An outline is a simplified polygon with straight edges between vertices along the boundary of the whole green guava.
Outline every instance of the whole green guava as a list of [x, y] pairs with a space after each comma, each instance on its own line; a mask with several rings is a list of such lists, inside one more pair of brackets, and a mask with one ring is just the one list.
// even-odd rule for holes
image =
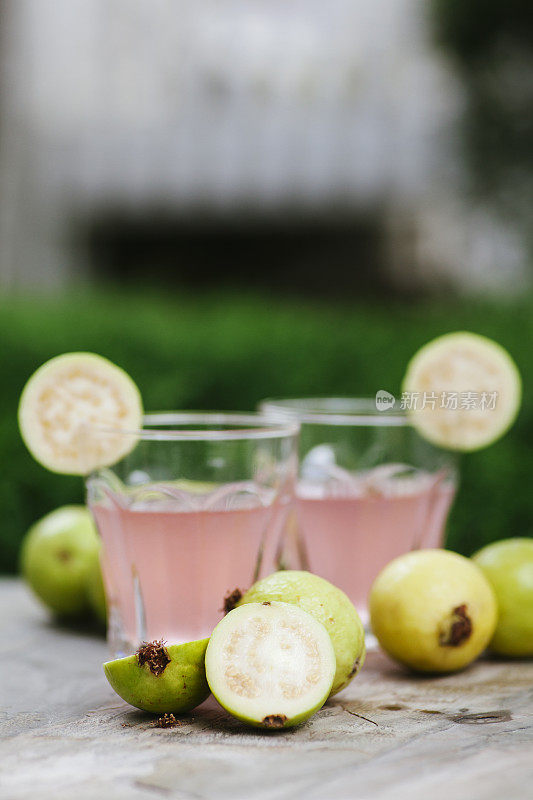
[[440, 549], [425, 549], [407, 553], [394, 559], [385, 566], [373, 583], [369, 599], [370, 614], [372, 630], [382, 647], [391, 657], [415, 670], [425, 672], [452, 672], [466, 667], [486, 648], [495, 630], [497, 615], [496, 598], [488, 581], [481, 570], [471, 560], [453, 552]]
[[490, 649], [499, 654], [518, 657], [523, 656], [533, 656], [533, 538], [524, 537], [498, 541], [484, 547], [472, 557], [476, 564], [481, 568], [496, 594], [499, 615], [496, 629], [489, 645]]
[[21, 570], [24, 577], [34, 592], [45, 605], [58, 616], [71, 617], [81, 616], [90, 611], [90, 603], [87, 590], [89, 575], [98, 565], [100, 542], [94, 523], [88, 509], [80, 505], [72, 505], [58, 508], [41, 519], [30, 528], [24, 540], [21, 553]]

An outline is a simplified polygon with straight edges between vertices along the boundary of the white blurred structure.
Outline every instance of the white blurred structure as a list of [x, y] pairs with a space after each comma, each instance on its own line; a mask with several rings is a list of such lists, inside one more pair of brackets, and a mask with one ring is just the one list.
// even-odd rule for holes
[[468, 288], [509, 286], [522, 280], [522, 243], [480, 208], [470, 210], [461, 198], [461, 168], [453, 148], [462, 101], [460, 89], [432, 46], [422, 3], [414, 0], [178, 0], [8, 0], [4, 4], [2, 55], [3, 83], [0, 162], [0, 282], [8, 286], [67, 282], [76, 272], [84, 273], [83, 231], [89, 220], [111, 208], [136, 217], [149, 210], [224, 215], [253, 211], [265, 215], [310, 210], [328, 215], [340, 210], [381, 214], [397, 279], [423, 284], [441, 274]]

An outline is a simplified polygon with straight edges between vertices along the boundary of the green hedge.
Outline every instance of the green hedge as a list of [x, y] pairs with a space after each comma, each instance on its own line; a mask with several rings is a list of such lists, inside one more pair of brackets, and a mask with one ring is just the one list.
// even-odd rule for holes
[[163, 296], [142, 292], [135, 293], [79, 291], [62, 298], [4, 298], [0, 301], [1, 373], [3, 380], [0, 395], [0, 452], [5, 471], [0, 486], [1, 529], [0, 536], [0, 571], [15, 571], [20, 538], [35, 519], [58, 505], [83, 499], [82, 480], [51, 475], [29, 457], [17, 433], [16, 412], [19, 394], [28, 376], [46, 359], [69, 350], [94, 350], [123, 366], [140, 385], [147, 409], [192, 408], [251, 409], [265, 395], [332, 394], [372, 395], [380, 387], [397, 393], [406, 363], [419, 346], [436, 335], [455, 329], [468, 329], [494, 337], [513, 353], [524, 376], [524, 406], [513, 432], [487, 451], [463, 457], [461, 490], [450, 520], [448, 545], [468, 554], [485, 542], [511, 535], [532, 535], [533, 493], [529, 486], [533, 435], [533, 369], [530, 352], [533, 339], [533, 302], [530, 297], [512, 305], [489, 303], [435, 303], [414, 306], [360, 303], [349, 308], [256, 297], [222, 296], [188, 297], [175, 290]]

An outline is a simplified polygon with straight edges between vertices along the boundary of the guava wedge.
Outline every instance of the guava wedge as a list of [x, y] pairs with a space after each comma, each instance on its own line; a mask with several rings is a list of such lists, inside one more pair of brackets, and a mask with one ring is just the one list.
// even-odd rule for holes
[[274, 602], [252, 603], [231, 610], [214, 629], [206, 651], [206, 674], [211, 691], [220, 704], [231, 714], [242, 721], [253, 726], [269, 729], [289, 728], [303, 722], [322, 707], [330, 692], [336, 668], [333, 646], [325, 628], [310, 615], [295, 605]]
[[486, 546], [473, 555], [472, 559], [482, 570], [495, 592], [499, 611], [496, 629], [489, 645], [490, 649], [499, 654], [514, 657], [533, 657], [533, 538], [522, 537], [498, 541]]
[[487, 647], [495, 629], [497, 617], [497, 605], [493, 590], [480, 568], [469, 559], [453, 552], [439, 549], [427, 549], [407, 553], [393, 560], [383, 569], [374, 582], [369, 597], [371, 627], [380, 645], [391, 657], [415, 670], [423, 672], [452, 672], [466, 667]]
[[114, 435], [110, 433], [94, 435], [90, 430], [91, 425], [134, 432], [141, 428], [143, 411], [140, 393], [133, 381], [124, 371], [106, 359], [96, 354], [79, 352], [60, 355], [46, 362], [28, 380], [21, 395], [18, 413], [20, 431], [27, 448], [35, 459], [50, 471], [63, 474], [84, 475], [95, 469], [115, 463], [133, 448], [137, 440], [136, 436], [123, 434]]
[[311, 615], [325, 627], [331, 639], [336, 658], [336, 672], [330, 694], [333, 695], [344, 689], [358, 673], [363, 665], [366, 656], [364, 629], [363, 625], [355, 608], [345, 593], [320, 576], [305, 571], [289, 570], [280, 570], [258, 581], [248, 590], [238, 602], [239, 606], [252, 602], [279, 601], [296, 605]]
[[408, 396], [407, 409], [413, 423], [421, 435], [437, 446], [456, 451], [473, 451], [486, 447], [501, 437], [511, 426], [519, 410], [521, 399], [521, 379], [517, 366], [507, 351], [497, 343], [483, 336], [468, 332], [454, 332], [434, 339], [421, 348], [409, 362], [402, 388]]
[[205, 674], [205, 653], [209, 639], [204, 639], [184, 644], [165, 646], [164, 642], [158, 641], [143, 644], [134, 655], [106, 662], [103, 666], [105, 674], [111, 686], [122, 699], [136, 708], [153, 713], [184, 713], [193, 709], [205, 700], [210, 693]]

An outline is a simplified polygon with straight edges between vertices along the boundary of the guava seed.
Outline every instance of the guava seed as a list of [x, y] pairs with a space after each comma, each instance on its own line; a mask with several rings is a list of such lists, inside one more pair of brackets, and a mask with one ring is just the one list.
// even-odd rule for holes
[[249, 676], [244, 673], [237, 670], [232, 666], [228, 666], [225, 671], [225, 675], [227, 679], [227, 683], [230, 689], [238, 695], [242, 697], [253, 698], [259, 696], [259, 689], [255, 681]]

